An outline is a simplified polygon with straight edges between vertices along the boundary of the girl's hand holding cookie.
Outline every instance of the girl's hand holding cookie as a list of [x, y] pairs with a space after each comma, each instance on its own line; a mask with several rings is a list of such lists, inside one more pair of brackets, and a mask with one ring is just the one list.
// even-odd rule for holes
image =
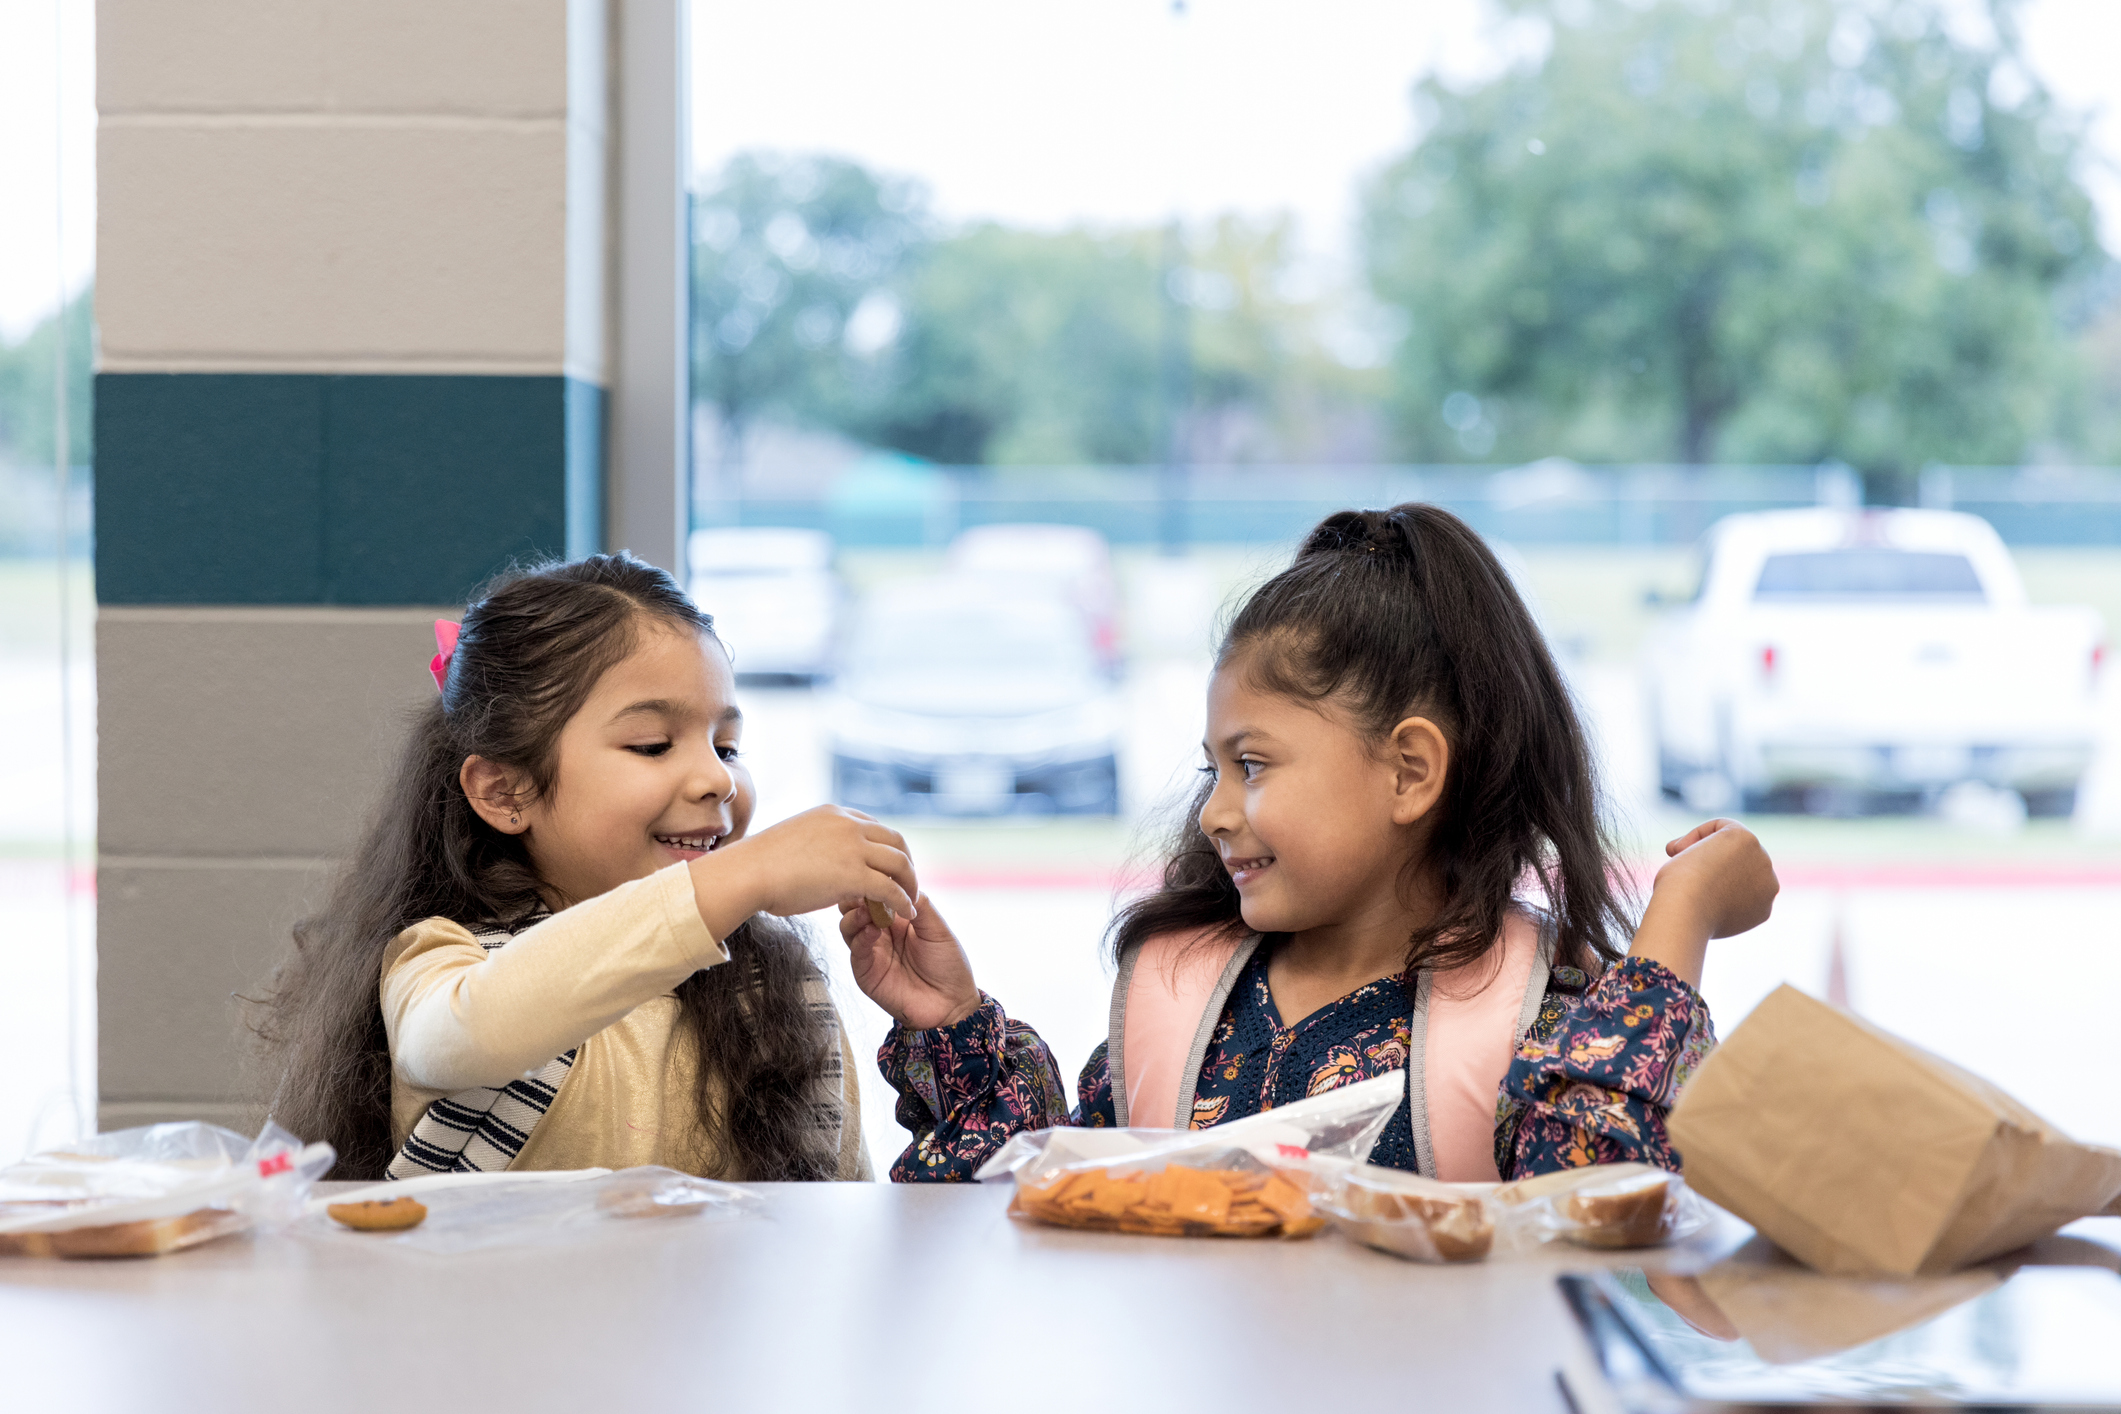
[[930, 900], [920, 895], [910, 918], [899, 913], [880, 926], [867, 903], [849, 902], [842, 904], [841, 933], [849, 945], [852, 969], [860, 989], [907, 1029], [926, 1030], [959, 1022], [979, 1007], [982, 997], [962, 948]]
[[695, 896], [703, 919], [717, 938], [724, 938], [754, 912], [793, 916], [829, 907], [876, 901], [896, 915], [910, 915], [919, 889], [904, 838], [894, 831], [858, 811], [827, 805], [808, 810], [760, 832], [721, 847], [691, 862]]

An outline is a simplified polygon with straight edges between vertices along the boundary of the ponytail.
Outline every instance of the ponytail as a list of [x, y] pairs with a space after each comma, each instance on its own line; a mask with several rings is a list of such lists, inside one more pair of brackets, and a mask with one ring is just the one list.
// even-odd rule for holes
[[[1558, 962], [1590, 969], [1617, 958], [1630, 921], [1601, 821], [1590, 749], [1579, 714], [1539, 630], [1499, 561], [1470, 526], [1439, 507], [1410, 502], [1387, 511], [1343, 511], [1328, 517], [1309, 533], [1291, 565], [1249, 596], [1224, 635], [1215, 666], [1240, 671], [1259, 689], [1310, 703], [1334, 702], [1372, 740], [1383, 740], [1407, 716], [1427, 716], [1444, 733], [1452, 752], [1425, 853], [1406, 867], [1431, 873], [1441, 887], [1441, 907], [1408, 941], [1408, 970], [1450, 970], [1483, 957], [1499, 935], [1516, 889], [1528, 875], [1539, 880], [1555, 919]], [[1242, 930], [1238, 893], [1198, 820], [1213, 783], [1197, 792], [1187, 818], [1175, 823], [1160, 888], [1122, 909], [1109, 936], [1116, 954], [1155, 934], [1182, 929]]]

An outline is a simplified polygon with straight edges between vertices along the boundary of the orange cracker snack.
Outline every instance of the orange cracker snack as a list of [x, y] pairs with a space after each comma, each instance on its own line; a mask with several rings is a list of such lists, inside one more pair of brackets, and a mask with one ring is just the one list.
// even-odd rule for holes
[[1230, 1187], [1216, 1174], [1173, 1163], [1149, 1180], [1153, 1201], [1170, 1211], [1173, 1216], [1196, 1222], [1219, 1223], [1228, 1217], [1235, 1196]]
[[1095, 1216], [1118, 1218], [1143, 1203], [1146, 1187], [1139, 1176], [1115, 1178], [1100, 1170], [1094, 1174], [1084, 1175], [1084, 1184], [1072, 1201], [1070, 1211]]
[[1257, 1191], [1257, 1201], [1285, 1223], [1302, 1222], [1313, 1217], [1308, 1195], [1280, 1175], [1269, 1176]]
[[1205, 1169], [1171, 1163], [1157, 1173], [1113, 1173], [1108, 1169], [1076, 1170], [1045, 1185], [1021, 1184], [1011, 1212], [1057, 1226], [1169, 1236], [1307, 1236], [1322, 1224], [1303, 1190], [1279, 1175], [1232, 1169]]

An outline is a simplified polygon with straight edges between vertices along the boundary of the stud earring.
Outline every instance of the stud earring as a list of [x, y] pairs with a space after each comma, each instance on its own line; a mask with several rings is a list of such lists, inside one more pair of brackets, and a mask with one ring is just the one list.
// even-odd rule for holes
[[520, 826], [520, 818], [518, 813], [512, 812], [510, 816], [510, 820], [511, 826]]

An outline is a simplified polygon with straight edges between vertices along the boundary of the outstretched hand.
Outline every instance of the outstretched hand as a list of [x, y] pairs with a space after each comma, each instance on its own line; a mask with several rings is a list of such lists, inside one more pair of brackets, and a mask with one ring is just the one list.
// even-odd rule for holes
[[695, 898], [703, 920], [717, 938], [726, 938], [734, 927], [756, 912], [792, 916], [834, 906], [873, 900], [900, 914], [910, 909], [919, 889], [906, 842], [897, 832], [859, 811], [825, 804], [691, 860]]
[[866, 901], [843, 901], [840, 930], [849, 947], [852, 970], [860, 989], [903, 1026], [915, 1031], [958, 1023], [980, 1006], [981, 997], [963, 948], [924, 892], [916, 900], [912, 919], [894, 914], [883, 928], [874, 921]]

